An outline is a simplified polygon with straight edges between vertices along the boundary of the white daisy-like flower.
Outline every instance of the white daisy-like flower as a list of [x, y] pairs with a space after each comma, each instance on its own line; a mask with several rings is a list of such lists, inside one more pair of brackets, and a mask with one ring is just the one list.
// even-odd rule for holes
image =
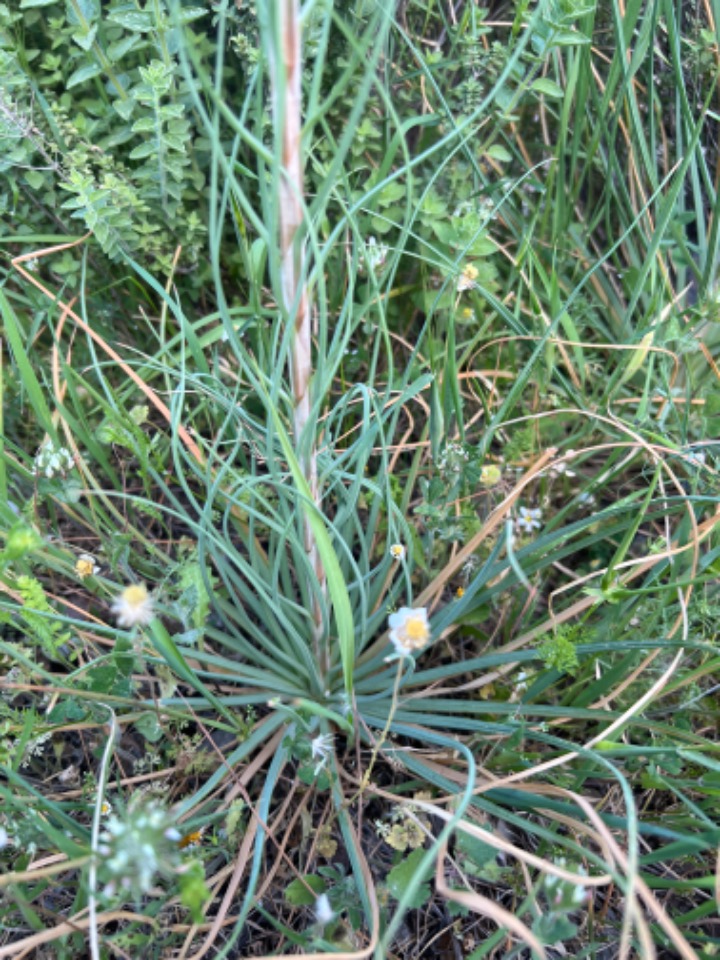
[[405, 547], [401, 544], [395, 543], [390, 546], [389, 551], [393, 559], [400, 561], [404, 559], [406, 554]]
[[125, 588], [112, 604], [111, 610], [115, 614], [119, 626], [128, 628], [138, 625], [145, 626], [154, 618], [155, 614], [153, 597], [149, 594], [145, 584], [134, 584]]
[[395, 654], [391, 659], [411, 656], [414, 651], [422, 649], [428, 643], [430, 636], [430, 627], [426, 608], [410, 608], [404, 607], [389, 616], [388, 624], [390, 628], [389, 638], [395, 648]]
[[323, 893], [317, 899], [315, 905], [315, 915], [317, 923], [324, 926], [329, 923], [334, 918], [335, 914], [332, 908], [327, 894]]
[[518, 511], [519, 515], [516, 520], [516, 525], [519, 530], [530, 534], [535, 529], [541, 529], [542, 510], [538, 508], [527, 508], [521, 506]]
[[314, 771], [316, 777], [322, 770], [333, 750], [334, 738], [332, 734], [320, 734], [311, 741], [311, 752], [312, 758], [318, 760]]

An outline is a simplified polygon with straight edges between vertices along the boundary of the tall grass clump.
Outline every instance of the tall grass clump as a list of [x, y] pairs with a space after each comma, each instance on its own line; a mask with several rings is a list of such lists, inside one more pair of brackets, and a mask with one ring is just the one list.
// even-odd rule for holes
[[422, 956], [431, 951], [471, 957], [711, 957], [717, 946], [718, 748], [715, 735], [717, 585], [718, 283], [717, 9], [711, 1], [690, 14], [668, 0], [461, 4], [266, 0], [262, 2], [25, 0], [0, 6], [0, 297], [3, 409], [0, 442], [0, 859], [0, 957]]

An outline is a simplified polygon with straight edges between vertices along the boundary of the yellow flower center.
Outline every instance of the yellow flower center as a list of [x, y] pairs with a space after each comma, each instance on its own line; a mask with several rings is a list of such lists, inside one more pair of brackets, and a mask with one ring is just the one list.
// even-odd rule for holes
[[122, 598], [128, 606], [135, 608], [143, 606], [148, 600], [147, 588], [143, 585], [133, 585], [126, 588], [122, 594]]
[[415, 643], [423, 643], [427, 640], [429, 633], [427, 623], [421, 619], [416, 617], [407, 619], [405, 627], [405, 631], [407, 638]]
[[202, 830], [198, 830], [187, 834], [179, 841], [178, 845], [180, 849], [199, 844], [202, 838]]
[[79, 559], [76, 563], [75, 569], [77, 574], [83, 579], [92, 575], [94, 571], [94, 565], [91, 560]]

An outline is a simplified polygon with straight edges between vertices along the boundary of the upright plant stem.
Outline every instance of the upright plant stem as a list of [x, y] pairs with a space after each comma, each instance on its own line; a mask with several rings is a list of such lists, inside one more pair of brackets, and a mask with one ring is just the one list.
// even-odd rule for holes
[[[295, 324], [289, 364], [294, 403], [294, 430], [296, 447], [301, 466], [316, 505], [320, 502], [318, 483], [315, 438], [306, 435], [311, 408], [310, 395], [312, 370], [311, 309], [310, 300], [304, 284], [304, 255], [301, 231], [303, 220], [303, 181], [301, 101], [302, 95], [302, 50], [299, 0], [277, 0], [279, 14], [279, 48], [273, 72], [275, 114], [281, 116], [282, 158], [283, 171], [280, 180], [280, 239], [282, 296], [289, 320]], [[321, 590], [325, 590], [326, 576], [313, 532], [306, 516], [304, 520], [305, 548]], [[325, 668], [325, 657], [320, 658], [322, 639], [322, 609], [318, 595], [314, 593], [313, 613], [316, 654]]]

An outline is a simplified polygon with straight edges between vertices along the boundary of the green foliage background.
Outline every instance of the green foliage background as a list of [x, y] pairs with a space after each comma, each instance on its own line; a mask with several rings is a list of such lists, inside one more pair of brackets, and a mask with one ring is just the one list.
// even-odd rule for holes
[[[319, 0], [304, 7], [305, 287], [313, 306], [312, 426], [295, 438], [288, 372], [294, 313], [283, 305], [279, 246], [282, 108], [270, 92], [278, 70], [276, 4], [147, 0], [24, 0], [0, 4], [0, 379], [0, 563], [1, 771], [0, 858], [17, 879], [0, 917], [16, 943], [48, 926], [44, 898], [53, 874], [27, 875], [37, 853], [68, 857], [55, 918], [140, 905], [157, 928], [129, 916], [93, 946], [96, 956], [141, 949], [148, 958], [179, 950], [190, 924], [221, 909], [205, 882], [242, 858], [246, 870], [223, 942], [191, 934], [220, 957], [247, 948], [248, 918], [262, 931], [258, 950], [349, 951], [376, 941], [378, 957], [429, 945], [451, 921], [468, 936], [471, 960], [559, 944], [578, 958], [612, 948], [710, 958], [719, 943], [715, 930], [717, 603], [718, 270], [717, 93], [720, 8], [713, 0], [690, 12], [669, 0], [547, 0], [489, 5]], [[114, 797], [113, 844], [147, 842], [157, 856], [157, 884], [119, 883], [100, 853], [105, 794]], [[429, 608], [434, 642], [416, 658], [388, 665], [387, 614], [400, 606]], [[138, 630], [118, 630], [109, 605], [127, 583], [150, 585], [158, 616]], [[331, 583], [325, 592], [309, 564], [300, 516], [310, 516]], [[312, 506], [300, 464], [317, 447], [322, 509]], [[433, 897], [433, 869], [448, 840], [453, 861], [440, 875], [452, 894]], [[53, 940], [59, 958], [88, 955], [83, 934]], [[336, 917], [320, 927], [312, 907], [324, 892]], [[177, 847], [174, 825], [203, 838], [198, 848]], [[320, 606], [325, 657], [318, 656], [311, 610]], [[502, 903], [525, 925], [509, 943]], [[419, 933], [411, 948], [402, 939], [408, 910]]]

